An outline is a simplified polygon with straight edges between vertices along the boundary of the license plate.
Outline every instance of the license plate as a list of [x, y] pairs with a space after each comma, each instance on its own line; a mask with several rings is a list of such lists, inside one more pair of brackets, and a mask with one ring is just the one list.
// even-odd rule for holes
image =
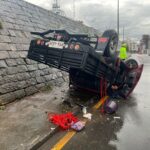
[[64, 42], [60, 41], [56, 41], [50, 40], [52, 41], [47, 42], [45, 45], [51, 48], [63, 49], [64, 45]]

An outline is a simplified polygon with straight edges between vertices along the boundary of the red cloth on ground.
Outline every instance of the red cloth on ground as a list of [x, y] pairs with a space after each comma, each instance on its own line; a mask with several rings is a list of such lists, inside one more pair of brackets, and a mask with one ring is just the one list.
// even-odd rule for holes
[[72, 124], [76, 123], [78, 120], [78, 118], [74, 116], [70, 111], [69, 113], [63, 114], [54, 114], [48, 113], [48, 117], [49, 121], [50, 121], [56, 125], [60, 126], [61, 128], [65, 130], [70, 128]]

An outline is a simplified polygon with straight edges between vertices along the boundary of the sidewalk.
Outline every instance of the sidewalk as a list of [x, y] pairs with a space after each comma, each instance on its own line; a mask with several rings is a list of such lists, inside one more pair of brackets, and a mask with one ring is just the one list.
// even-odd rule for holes
[[53, 131], [50, 128], [55, 126], [51, 124], [50, 124], [47, 119], [46, 111], [56, 112], [61, 113], [61, 104], [63, 100], [63, 98], [67, 92], [68, 88], [68, 84], [65, 84], [60, 87], [55, 87], [52, 91], [46, 92], [41, 92], [32, 96], [27, 97], [19, 101], [13, 103], [7, 106], [5, 110], [0, 110], [0, 150], [28, 150], [31, 148], [48, 134]]

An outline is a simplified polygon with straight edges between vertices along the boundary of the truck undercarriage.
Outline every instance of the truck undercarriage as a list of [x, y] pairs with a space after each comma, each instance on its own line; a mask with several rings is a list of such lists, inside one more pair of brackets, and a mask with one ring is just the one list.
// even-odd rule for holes
[[120, 60], [117, 56], [116, 52], [118, 41], [118, 37], [117, 33], [113, 30], [109, 30], [105, 31], [101, 37], [95, 36], [96, 37], [91, 37], [85, 34], [70, 34], [64, 30], [49, 30], [42, 33], [36, 32], [32, 32], [33, 35], [40, 36], [40, 38], [33, 39], [30, 44], [30, 46], [28, 54], [28, 58], [61, 70], [65, 71], [69, 73], [69, 78], [70, 80], [69, 85], [80, 89], [84, 89], [89, 91], [99, 93], [103, 96], [104, 92], [106, 94], [113, 85], [117, 85], [118, 88], [110, 92], [117, 91], [122, 98], [127, 98], [134, 89], [140, 78], [143, 68], [143, 64], [140, 63], [138, 59], [133, 58], [129, 58], [125, 61]]

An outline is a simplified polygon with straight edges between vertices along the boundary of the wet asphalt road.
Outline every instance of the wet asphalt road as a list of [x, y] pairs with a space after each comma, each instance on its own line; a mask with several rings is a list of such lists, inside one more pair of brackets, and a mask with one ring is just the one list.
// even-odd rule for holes
[[[74, 135], [72, 139], [63, 147], [63, 150], [120, 150], [150, 150], [150, 56], [143, 55], [142, 58], [145, 64], [143, 73], [139, 82], [133, 93], [131, 95], [127, 100], [117, 100], [119, 108], [116, 114], [111, 115], [107, 115], [101, 114], [99, 110], [92, 112], [93, 114], [92, 120], [86, 124], [86, 128], [82, 131]], [[61, 131], [55, 135], [42, 146], [39, 150], [47, 150], [52, 148], [65, 133]], [[116, 116], [120, 118], [115, 119]]]

